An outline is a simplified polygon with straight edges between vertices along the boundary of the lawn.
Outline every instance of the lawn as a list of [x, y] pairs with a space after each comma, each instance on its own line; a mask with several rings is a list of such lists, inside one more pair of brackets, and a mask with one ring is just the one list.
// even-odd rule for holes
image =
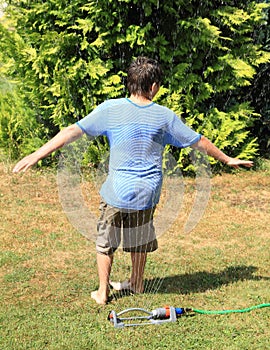
[[[106, 319], [111, 310], [118, 312], [131, 307], [140, 307], [150, 310], [167, 305], [207, 310], [243, 309], [252, 306], [270, 302], [270, 255], [269, 251], [270, 237], [269, 227], [270, 211], [270, 164], [265, 162], [264, 170], [256, 171], [250, 170], [216, 176], [211, 179], [211, 194], [204, 215], [192, 232], [186, 234], [183, 228], [191, 209], [195, 193], [194, 179], [186, 178], [182, 209], [174, 223], [159, 237], [159, 250], [148, 256], [145, 277], [145, 293], [138, 295], [113, 295], [113, 300], [106, 306], [96, 305], [89, 295], [98, 285], [95, 261], [95, 247], [93, 239], [88, 240], [73, 227], [65, 215], [59, 199], [55, 170], [32, 170], [24, 174], [15, 175], [11, 173], [12, 165], [4, 160], [0, 164], [1, 187], [0, 191], [1, 209], [0, 294], [1, 308], [0, 350], [38, 349], [58, 350], [111, 349], [265, 349], [270, 348], [270, 308], [264, 308], [244, 313], [235, 313], [224, 315], [207, 315], [183, 316], [174, 323], [117, 329]], [[129, 256], [120, 251], [116, 255], [112, 275], [113, 279], [127, 278], [130, 271]], [[84, 192], [91, 193], [90, 206], [97, 207], [98, 197], [91, 183], [85, 180], [83, 186]]]

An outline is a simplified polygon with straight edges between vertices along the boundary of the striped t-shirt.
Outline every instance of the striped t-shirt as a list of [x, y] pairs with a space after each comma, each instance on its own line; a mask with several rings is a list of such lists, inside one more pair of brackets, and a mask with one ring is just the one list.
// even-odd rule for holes
[[126, 98], [106, 100], [96, 108], [88, 115], [76, 124], [88, 135], [93, 136], [105, 135], [109, 139], [110, 150], [109, 171], [106, 179], [101, 188], [100, 193], [104, 200], [110, 205], [115, 207], [124, 209], [141, 210], [153, 207], [158, 203], [162, 184], [162, 158], [164, 147], [167, 144], [182, 148], [187, 147], [197, 142], [201, 136], [187, 126], [169, 109], [152, 102], [146, 105], [138, 105]]

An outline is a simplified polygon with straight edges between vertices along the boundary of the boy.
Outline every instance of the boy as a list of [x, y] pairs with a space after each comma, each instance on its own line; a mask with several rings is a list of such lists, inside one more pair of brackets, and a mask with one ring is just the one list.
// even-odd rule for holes
[[153, 222], [153, 214], [159, 198], [162, 182], [162, 157], [164, 146], [168, 144], [182, 148], [190, 146], [201, 151], [230, 166], [237, 168], [241, 165], [248, 167], [252, 166], [253, 162], [229, 157], [211, 143], [208, 139], [189, 128], [169, 109], [151, 101], [159, 89], [162, 77], [162, 71], [157, 61], [144, 57], [140, 57], [133, 61], [128, 70], [127, 85], [130, 94], [129, 98], [112, 99], [104, 102], [87, 116], [78, 122], [62, 130], [52, 139], [35, 152], [19, 161], [13, 169], [14, 173], [24, 171], [54, 151], [78, 139], [85, 133], [92, 136], [104, 135], [108, 138], [110, 146], [110, 155], [109, 172], [100, 192], [102, 198], [100, 210], [101, 214], [98, 223], [98, 235], [96, 240], [98, 273], [99, 277], [99, 289], [91, 293], [92, 298], [99, 304], [106, 304], [109, 296], [109, 278], [113, 261], [113, 254], [119, 245], [121, 237], [123, 231], [123, 250], [131, 252], [132, 270], [130, 280], [119, 284], [111, 282], [112, 286], [119, 290], [127, 287], [136, 292], [143, 292], [143, 276], [147, 254], [157, 249], [157, 244]]

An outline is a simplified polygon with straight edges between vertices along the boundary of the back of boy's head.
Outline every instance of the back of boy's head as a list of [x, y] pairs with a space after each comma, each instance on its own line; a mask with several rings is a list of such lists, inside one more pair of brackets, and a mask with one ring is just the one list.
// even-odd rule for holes
[[140, 95], [147, 96], [149, 93], [151, 86], [155, 83], [160, 86], [162, 79], [162, 70], [159, 64], [156, 60], [149, 58], [140, 56], [132, 62], [128, 69], [127, 82], [127, 87], [130, 94]]

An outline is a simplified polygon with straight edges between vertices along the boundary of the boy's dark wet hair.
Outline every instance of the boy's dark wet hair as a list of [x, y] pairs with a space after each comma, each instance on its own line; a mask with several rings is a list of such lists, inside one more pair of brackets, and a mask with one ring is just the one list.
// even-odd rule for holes
[[155, 83], [160, 86], [162, 79], [162, 74], [163, 76], [162, 70], [159, 64], [156, 60], [149, 58], [140, 56], [132, 62], [128, 70], [127, 81], [127, 87], [130, 94], [141, 95], [148, 98], [149, 97], [149, 93], [151, 86]]

